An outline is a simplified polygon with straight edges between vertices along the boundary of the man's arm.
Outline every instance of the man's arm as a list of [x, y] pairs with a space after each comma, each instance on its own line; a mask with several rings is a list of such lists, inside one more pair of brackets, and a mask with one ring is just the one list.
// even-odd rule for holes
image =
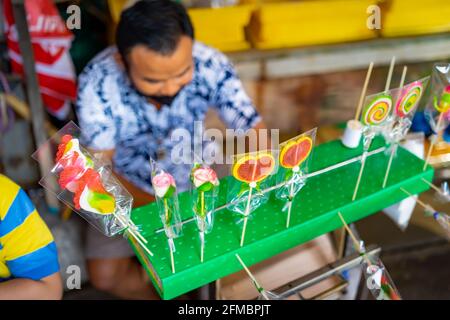
[[58, 300], [62, 298], [63, 288], [60, 274], [57, 272], [38, 281], [22, 278], [17, 278], [0, 283], [0, 300]]
[[[130, 182], [123, 177], [119, 173], [114, 172], [115, 175], [122, 184], [134, 198], [133, 205], [135, 207], [143, 206], [151, 202], [155, 201], [154, 196], [146, 192], [140, 188]], [[114, 149], [111, 150], [97, 151], [90, 149], [88, 151], [94, 154], [99, 155], [101, 159], [105, 161], [110, 163], [113, 168], [113, 163], [112, 161], [115, 151]]]

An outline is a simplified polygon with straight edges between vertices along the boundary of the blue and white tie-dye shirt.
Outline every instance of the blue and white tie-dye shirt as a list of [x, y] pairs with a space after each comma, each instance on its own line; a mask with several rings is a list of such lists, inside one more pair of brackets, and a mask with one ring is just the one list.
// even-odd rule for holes
[[261, 119], [250, 99], [246, 93], [231, 63], [223, 54], [199, 42], [195, 42], [193, 48], [193, 56], [195, 68], [192, 82], [185, 86], [176, 97], [171, 106], [163, 105], [159, 110], [145, 98], [137, 93], [124, 70], [114, 59], [114, 55], [118, 50], [114, 47], [109, 47], [97, 55], [85, 68], [79, 78], [78, 95], [76, 109], [82, 133], [81, 142], [87, 147], [98, 151], [116, 149], [113, 160], [115, 171], [147, 192], [153, 193], [150, 180], [150, 157], [158, 161], [162, 168], [171, 173], [174, 177], [180, 190], [186, 190], [189, 184], [190, 164], [181, 165], [173, 162], [171, 153], [178, 142], [170, 138], [175, 129], [185, 128], [193, 137], [194, 121], [203, 121], [209, 107], [216, 108], [220, 117], [228, 128], [245, 131], [257, 124]]

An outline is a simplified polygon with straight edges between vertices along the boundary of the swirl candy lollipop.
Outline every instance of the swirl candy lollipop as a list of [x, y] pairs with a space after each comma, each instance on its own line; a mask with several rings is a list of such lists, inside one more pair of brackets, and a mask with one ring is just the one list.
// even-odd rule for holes
[[211, 231], [213, 226], [213, 211], [215, 208], [216, 199], [218, 194], [218, 187], [220, 183], [214, 170], [205, 165], [195, 164], [191, 172], [191, 181], [194, 188], [192, 192], [193, 208], [194, 215], [198, 226], [201, 244], [201, 263], [204, 259], [205, 235]]
[[365, 126], [363, 130], [363, 153], [361, 161], [361, 166], [352, 199], [353, 202], [356, 198], [363, 172], [368, 151], [375, 136], [380, 130], [383, 124], [386, 120], [392, 107], [393, 101], [390, 92], [373, 95], [366, 98], [367, 103], [364, 108], [362, 113], [361, 120], [362, 124]]
[[174, 238], [179, 237], [182, 233], [182, 227], [180, 214], [175, 180], [174, 180], [173, 176], [161, 169], [153, 159], [151, 159], [152, 175], [152, 184], [155, 194], [156, 201], [158, 206], [160, 217], [163, 224], [166, 235], [168, 239], [169, 250], [170, 252], [172, 273], [175, 273], [174, 253], [176, 250], [174, 242]]
[[388, 121], [387, 129], [383, 131], [384, 139], [392, 146], [386, 151], [390, 152], [390, 156], [382, 187], [385, 188], [387, 183], [392, 162], [397, 150], [400, 140], [405, 137], [412, 123], [411, 119], [413, 118], [416, 108], [418, 105], [423, 94], [424, 88], [428, 82], [429, 76], [420, 80], [412, 82], [404, 87], [403, 86], [407, 68], [405, 66], [404, 68], [401, 81], [398, 91], [398, 98], [394, 109], [393, 116]]
[[245, 193], [248, 193], [244, 214], [244, 221], [240, 244], [242, 246], [244, 242], [248, 217], [251, 211], [261, 204], [252, 201], [252, 194], [254, 189], [260, 190], [260, 184], [274, 171], [276, 162], [274, 157], [271, 151], [266, 150], [251, 153], [243, 154], [236, 156], [232, 168], [232, 176], [238, 181], [242, 182], [240, 191], [236, 202], [240, 202]]
[[293, 138], [281, 144], [280, 149], [279, 163], [282, 168], [280, 177], [283, 184], [277, 191], [276, 194], [277, 198], [287, 200], [286, 204], [283, 208], [282, 211], [288, 210], [287, 217], [286, 226], [288, 229], [290, 222], [290, 218], [293, 198], [302, 188], [305, 184], [305, 179], [304, 175], [307, 171], [307, 161], [310, 157], [311, 152], [313, 148], [316, 132], [316, 128], [306, 133]]

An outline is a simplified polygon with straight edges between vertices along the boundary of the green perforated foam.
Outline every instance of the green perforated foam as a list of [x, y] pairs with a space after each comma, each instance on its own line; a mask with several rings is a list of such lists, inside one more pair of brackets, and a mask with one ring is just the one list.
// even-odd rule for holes
[[[398, 155], [393, 162], [390, 177], [386, 189], [381, 188], [388, 160], [384, 152], [371, 156], [367, 160], [357, 199], [353, 203], [351, 200], [360, 167], [359, 161], [334, 170], [309, 178], [306, 185], [294, 198], [289, 229], [285, 227], [286, 213], [280, 211], [285, 203], [276, 199], [273, 191], [267, 204], [254, 211], [248, 222], [244, 247], [240, 247], [241, 225], [236, 223], [242, 217], [225, 209], [216, 213], [213, 231], [206, 236], [205, 259], [204, 263], [200, 263], [200, 245], [197, 228], [195, 222], [185, 224], [183, 228], [183, 236], [175, 239], [176, 250], [175, 257], [176, 273], [172, 274], [167, 239], [164, 232], [155, 233], [162, 226], [155, 203], [132, 210], [132, 220], [141, 228], [143, 236], [149, 241], [148, 247], [154, 254], [153, 258], [149, 256], [131, 240], [130, 241], [139, 259], [149, 274], [162, 299], [171, 299], [187, 292], [242, 269], [235, 256], [236, 252], [250, 266], [343, 226], [336, 212], [341, 212], [348, 223], [361, 219], [408, 197], [399, 187], [403, 187], [414, 194], [421, 193], [430, 187], [420, 179], [432, 180], [434, 170], [430, 166], [422, 172], [423, 161], [404, 149], [399, 147]], [[355, 149], [345, 148], [339, 140], [314, 147], [310, 169], [310, 173], [358, 156], [362, 153], [362, 147]], [[182, 219], [192, 218], [190, 194], [186, 192], [179, 195]], [[227, 181], [232, 177], [225, 177], [221, 182], [218, 205], [224, 204], [227, 190]], [[384, 146], [384, 141], [378, 137], [373, 143], [371, 150]]]

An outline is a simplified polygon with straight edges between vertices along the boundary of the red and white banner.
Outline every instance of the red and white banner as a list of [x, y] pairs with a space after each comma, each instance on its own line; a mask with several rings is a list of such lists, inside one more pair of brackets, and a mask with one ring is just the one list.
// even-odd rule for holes
[[[41, 95], [44, 103], [50, 113], [60, 119], [66, 118], [70, 109], [70, 101], [74, 101], [76, 97], [76, 77], [74, 67], [69, 52], [73, 36], [67, 28], [57, 9], [51, 0], [25, 0], [25, 6], [28, 24], [36, 65], [36, 70], [40, 87]], [[23, 70], [22, 59], [18, 42], [18, 36], [12, 11], [11, 0], [4, 0], [4, 8], [6, 25], [5, 25], [7, 37], [8, 53], [11, 60], [13, 71], [23, 75]]]

